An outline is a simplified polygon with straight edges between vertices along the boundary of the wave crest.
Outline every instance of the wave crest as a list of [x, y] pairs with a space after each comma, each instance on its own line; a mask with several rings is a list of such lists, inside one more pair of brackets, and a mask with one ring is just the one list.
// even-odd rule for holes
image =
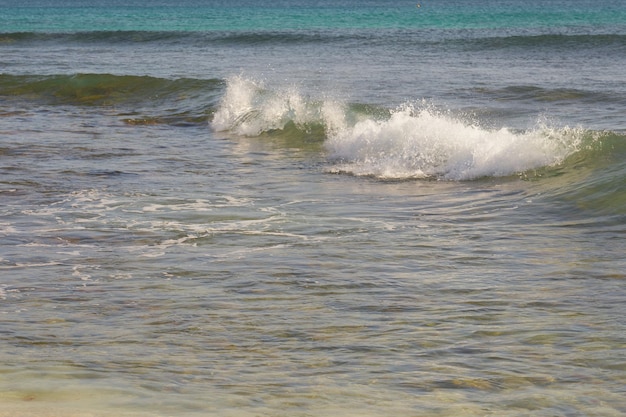
[[334, 100], [315, 101], [307, 98], [294, 87], [276, 91], [267, 90], [262, 83], [239, 76], [228, 79], [226, 92], [213, 118], [212, 127], [217, 131], [225, 131], [242, 136], [258, 136], [280, 132], [303, 134], [317, 125], [331, 164], [330, 172], [390, 179], [431, 178], [449, 180], [470, 180], [482, 177], [509, 176], [559, 164], [581, 147], [585, 134], [584, 129], [566, 128], [551, 128], [545, 123], [527, 132], [517, 132], [506, 128], [488, 129], [475, 122], [467, 122], [426, 105], [406, 105], [396, 110], [379, 110], [357, 105], [349, 106]]

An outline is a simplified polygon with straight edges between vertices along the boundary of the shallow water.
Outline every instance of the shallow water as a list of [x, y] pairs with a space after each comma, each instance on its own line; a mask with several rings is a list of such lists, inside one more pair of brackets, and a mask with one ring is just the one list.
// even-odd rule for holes
[[[10, 180], [3, 190], [2, 302], [3, 308], [3, 396], [7, 399], [86, 407], [97, 410], [146, 411], [167, 415], [219, 413], [294, 414], [362, 414], [478, 415], [494, 409], [502, 416], [523, 412], [619, 415], [623, 409], [623, 256], [623, 213], [589, 220], [585, 209], [550, 192], [560, 178], [531, 181], [489, 178], [473, 182], [389, 181], [328, 174], [319, 151], [285, 146], [281, 140], [246, 138], [206, 141], [206, 127], [99, 125], [89, 127], [89, 137], [78, 127], [75, 133], [36, 132], [37, 115], [32, 115], [30, 132], [5, 148], [13, 149]], [[79, 124], [88, 124], [90, 115], [81, 115]]]
[[[572, 2], [571, 14], [531, 8], [517, 26], [506, 26], [520, 7], [486, 1], [458, 13], [456, 23], [442, 26], [436, 15], [450, 16], [458, 2], [442, 0], [437, 9], [424, 1], [419, 12], [431, 13], [428, 28], [405, 20], [416, 5], [383, 14], [380, 1], [363, 6], [340, 3], [336, 22], [321, 19], [328, 8], [259, 8], [255, 16], [266, 25], [250, 29], [235, 9], [214, 9], [231, 18], [229, 27], [180, 28], [191, 8], [90, 9], [90, 16], [110, 23], [110, 13], [128, 12], [114, 27], [97, 26], [87, 33], [77, 9], [21, 9], [0, 5], [8, 16], [30, 16], [27, 26], [9, 26], [0, 36], [0, 334], [0, 416], [200, 416], [414, 415], [419, 416], [620, 416], [626, 412], [624, 290], [626, 214], [623, 58], [625, 29], [622, 22], [575, 14], [589, 2]], [[70, 16], [57, 31], [38, 17], [41, 10]], [[599, 16], [621, 16], [624, 7], [600, 1]], [[480, 14], [492, 16], [487, 33], [475, 30]], [[305, 15], [328, 26], [295, 24]], [[147, 19], [167, 11], [171, 21]], [[210, 15], [207, 4], [186, 3]], [[290, 15], [284, 26], [269, 22]], [[372, 21], [384, 28], [372, 33]]]

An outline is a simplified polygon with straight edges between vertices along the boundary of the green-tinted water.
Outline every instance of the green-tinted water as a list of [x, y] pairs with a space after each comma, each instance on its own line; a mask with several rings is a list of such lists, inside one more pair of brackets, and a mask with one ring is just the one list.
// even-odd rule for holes
[[481, 1], [365, 2], [191, 2], [49, 2], [0, 2], [0, 402], [0, 416], [479, 416], [620, 416], [624, 414], [625, 246], [625, 49], [624, 5], [609, 1]]

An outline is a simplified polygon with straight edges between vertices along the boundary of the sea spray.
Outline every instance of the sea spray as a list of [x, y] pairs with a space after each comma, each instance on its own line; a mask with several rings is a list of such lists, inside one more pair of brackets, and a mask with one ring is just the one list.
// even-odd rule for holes
[[226, 131], [243, 136], [257, 136], [261, 134], [284, 129], [291, 124], [304, 131], [309, 130], [316, 125], [332, 128], [343, 124], [343, 118], [341, 106], [331, 101], [314, 101], [302, 95], [295, 86], [273, 91], [266, 88], [263, 82], [242, 77], [242, 76], [228, 78], [226, 91], [215, 114], [211, 124], [212, 128], [217, 131]]

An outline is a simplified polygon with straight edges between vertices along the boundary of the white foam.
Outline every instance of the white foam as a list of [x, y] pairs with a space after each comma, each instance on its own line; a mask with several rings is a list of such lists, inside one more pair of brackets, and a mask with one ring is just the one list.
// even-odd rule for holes
[[15, 262], [14, 265], [2, 266], [0, 266], [0, 270], [4, 269], [25, 268], [47, 267], [52, 266], [57, 266], [62, 265], [62, 262], [51, 261], [49, 262], [34, 262], [30, 263], [26, 262]]
[[559, 163], [578, 149], [582, 139], [582, 129], [554, 129], [544, 126], [525, 132], [514, 132], [505, 128], [494, 130], [485, 129], [477, 124], [466, 123], [445, 114], [441, 114], [429, 109], [416, 110], [409, 105], [395, 112], [386, 120], [368, 120], [357, 122], [354, 126], [337, 131], [328, 138], [326, 145], [332, 158], [339, 162], [332, 169], [336, 172], [346, 172], [356, 175], [366, 175], [384, 178], [421, 178], [430, 177], [451, 180], [466, 180], [489, 176], [505, 176]]
[[72, 268], [73, 271], [72, 276], [76, 277], [83, 281], [91, 281], [91, 274], [89, 274], [82, 271], [87, 268], [92, 269], [99, 269], [100, 267], [99, 265], [95, 266], [77, 265]]
[[4, 222], [0, 222], [0, 233], [5, 236], [16, 234], [18, 233], [18, 230], [10, 223]]

